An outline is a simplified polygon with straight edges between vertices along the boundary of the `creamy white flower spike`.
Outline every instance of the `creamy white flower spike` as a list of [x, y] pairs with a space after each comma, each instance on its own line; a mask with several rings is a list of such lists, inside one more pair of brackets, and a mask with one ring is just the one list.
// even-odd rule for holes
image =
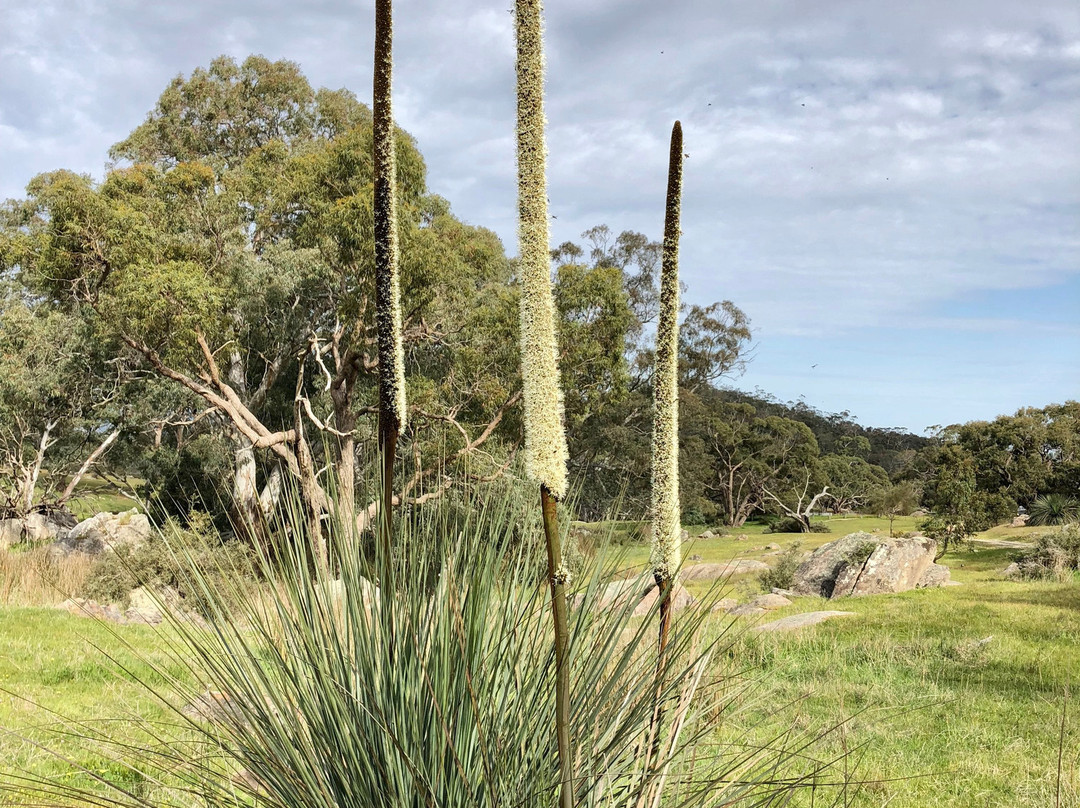
[[660, 306], [657, 332], [654, 377], [654, 417], [652, 471], [651, 516], [652, 541], [650, 561], [654, 576], [659, 581], [672, 581], [681, 561], [681, 536], [678, 457], [678, 320], [680, 305], [678, 270], [679, 227], [682, 183], [683, 149], [681, 124], [677, 121], [672, 129], [661, 273]]
[[555, 328], [555, 308], [551, 286], [546, 173], [545, 121], [543, 103], [544, 65], [540, 1], [520, 2], [515, 17], [518, 46], [517, 72], [518, 92], [517, 128], [520, 274], [521, 278], [521, 344], [525, 438], [525, 468], [529, 478], [545, 487], [557, 499], [564, 498], [567, 487], [567, 447], [563, 421], [563, 397], [557, 359], [558, 352]]
[[395, 432], [406, 426], [407, 412], [400, 293], [396, 190], [396, 158], [391, 97], [392, 75], [392, 21], [390, 0], [376, 0], [376, 31], [373, 94], [373, 147], [376, 304], [376, 319], [379, 362], [379, 390], [380, 408], [393, 422]]

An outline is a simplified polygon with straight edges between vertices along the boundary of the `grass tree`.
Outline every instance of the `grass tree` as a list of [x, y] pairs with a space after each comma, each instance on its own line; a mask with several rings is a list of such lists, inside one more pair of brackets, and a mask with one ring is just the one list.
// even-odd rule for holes
[[392, 107], [392, 0], [376, 0], [373, 101], [374, 236], [376, 288], [376, 318], [379, 364], [379, 443], [382, 460], [382, 489], [381, 522], [384, 544], [388, 546], [393, 496], [393, 477], [397, 440], [407, 418], [398, 257], [396, 186], [396, 164]]
[[572, 762], [569, 728], [570, 724], [567, 610], [566, 588], [570, 578], [564, 562], [557, 520], [557, 504], [567, 490], [567, 447], [563, 423], [563, 402], [557, 358], [554, 299], [551, 287], [546, 172], [542, 6], [540, 0], [517, 0], [515, 18], [516, 31], [518, 196], [521, 281], [521, 354], [525, 434], [525, 460], [527, 476], [539, 485], [548, 560], [548, 572], [554, 625], [556, 672], [556, 723], [560, 776], [560, 807], [569, 808], [573, 803]]
[[660, 590], [660, 607], [659, 652], [662, 657], [667, 644], [672, 614], [672, 590], [681, 559], [681, 535], [678, 456], [678, 320], [680, 305], [678, 258], [683, 150], [681, 122], [675, 121], [671, 136], [661, 275], [660, 305], [657, 332], [654, 377], [654, 416], [652, 466], [651, 521], [652, 541], [650, 563], [654, 578]]

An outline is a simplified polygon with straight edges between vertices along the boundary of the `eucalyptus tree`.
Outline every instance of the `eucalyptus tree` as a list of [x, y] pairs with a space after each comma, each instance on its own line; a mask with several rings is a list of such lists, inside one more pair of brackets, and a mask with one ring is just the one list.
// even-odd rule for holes
[[123, 391], [118, 374], [97, 353], [80, 319], [26, 298], [11, 283], [0, 283], [0, 510], [10, 516], [21, 516], [45, 503], [62, 505], [71, 499], [79, 482], [115, 443], [120, 435], [121, 411], [115, 406]]
[[845, 454], [829, 454], [821, 458], [822, 471], [829, 487], [829, 508], [836, 514], [858, 510], [873, 501], [882, 489], [889, 487], [890, 481], [887, 472], [879, 466], [869, 463], [862, 457]]
[[[145, 122], [110, 152], [116, 163], [101, 183], [62, 170], [36, 177], [4, 226], [3, 266], [29, 291], [84, 322], [96, 341], [197, 397], [233, 441], [234, 503], [245, 521], [257, 524], [273, 496], [260, 498], [256, 457], [263, 456], [272, 483], [275, 469], [295, 476], [313, 512], [327, 507], [319, 467], [331, 465], [344, 488], [341, 499], [352, 503], [356, 461], [376, 463], [376, 381], [380, 366], [375, 318], [372, 115], [347, 91], [313, 90], [294, 64], [251, 57], [241, 65], [225, 57], [170, 84]], [[468, 461], [470, 473], [492, 473], [502, 468], [507, 452], [496, 448], [498, 428], [517, 401], [518, 373], [507, 339], [477, 339], [491, 350], [482, 360], [454, 350], [493, 323], [511, 320], [510, 265], [493, 233], [457, 222], [445, 201], [426, 193], [424, 163], [411, 136], [394, 130], [402, 291], [410, 303], [402, 313], [404, 352], [418, 395], [406, 453], [412, 464], [398, 477], [394, 501], [417, 501], [445, 490], [455, 468]], [[364, 524], [375, 514], [375, 502], [357, 512]], [[470, 306], [457, 306], [464, 288], [472, 290]]]
[[690, 410], [693, 416], [685, 421], [684, 441], [693, 441], [704, 454], [693, 474], [704, 496], [715, 503], [724, 523], [734, 527], [741, 526], [748, 518], [774, 501], [769, 492], [786, 501], [789, 489], [797, 501], [801, 485], [809, 479], [807, 488], [817, 482], [819, 449], [813, 434], [805, 424], [778, 416], [760, 417], [752, 405], [724, 402], [717, 393], [702, 396], [702, 402]]
[[[601, 519], [618, 503], [622, 514], [639, 518], [649, 509], [650, 449], [654, 345], [660, 298], [659, 277], [663, 244], [630, 230], [616, 234], [603, 224], [582, 233], [583, 246], [567, 241], [552, 251], [556, 282], [556, 300], [560, 316], [559, 341], [572, 479], [589, 481], [577, 494], [578, 511], [584, 518]], [[720, 379], [737, 375], [749, 359], [751, 338], [748, 317], [729, 300], [706, 305], [680, 305], [679, 378], [682, 405], [699, 396], [706, 397]]]

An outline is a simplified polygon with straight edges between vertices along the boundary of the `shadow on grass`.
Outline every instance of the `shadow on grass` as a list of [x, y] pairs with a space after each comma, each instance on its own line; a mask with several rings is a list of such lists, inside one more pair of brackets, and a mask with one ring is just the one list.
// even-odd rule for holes
[[973, 550], [967, 550], [956, 552], [951, 551], [945, 554], [938, 562], [950, 567], [964, 567], [972, 570], [983, 571], [992, 570], [1006, 566], [1012, 561], [1014, 556], [1018, 551], [1012, 548], [995, 548], [987, 547]]
[[996, 592], [980, 594], [978, 599], [980, 603], [991, 604], [1009, 604], [1042, 606], [1080, 612], [1080, 585], [1066, 583], [1037, 589], [1018, 583], [1016, 592]]

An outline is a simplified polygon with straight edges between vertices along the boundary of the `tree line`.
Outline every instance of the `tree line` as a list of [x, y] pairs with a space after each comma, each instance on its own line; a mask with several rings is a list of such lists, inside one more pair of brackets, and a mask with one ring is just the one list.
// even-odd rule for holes
[[[143, 123], [109, 151], [113, 163], [101, 182], [62, 169], [40, 175], [0, 212], [0, 506], [9, 515], [68, 502], [84, 474], [142, 480], [153, 507], [182, 516], [193, 509], [211, 510], [222, 523], [257, 524], [274, 510], [286, 479], [291, 478], [316, 510], [325, 508], [331, 483], [361, 526], [375, 517], [376, 499], [364, 483], [377, 477], [376, 397], [379, 368], [375, 319], [372, 114], [349, 90], [314, 89], [293, 63], [222, 58], [171, 82]], [[1052, 493], [1075, 497], [1080, 480], [1076, 402], [941, 430], [932, 438], [860, 426], [846, 413], [833, 414], [721, 388], [750, 360], [750, 320], [732, 301], [683, 306], [678, 355], [682, 518], [736, 526], [765, 513], [781, 514], [808, 530], [811, 512], [878, 509], [922, 503], [951, 524], [991, 522]], [[393, 486], [394, 503], [420, 505], [474, 483], [514, 477], [522, 438], [517, 265], [492, 231], [458, 220], [447, 201], [427, 191], [423, 158], [410, 135], [396, 130], [396, 163], [404, 365], [410, 401]], [[654, 337], [658, 311], [661, 244], [647, 236], [599, 225], [551, 251], [572, 496], [579, 518], [641, 517], [648, 501]]]

